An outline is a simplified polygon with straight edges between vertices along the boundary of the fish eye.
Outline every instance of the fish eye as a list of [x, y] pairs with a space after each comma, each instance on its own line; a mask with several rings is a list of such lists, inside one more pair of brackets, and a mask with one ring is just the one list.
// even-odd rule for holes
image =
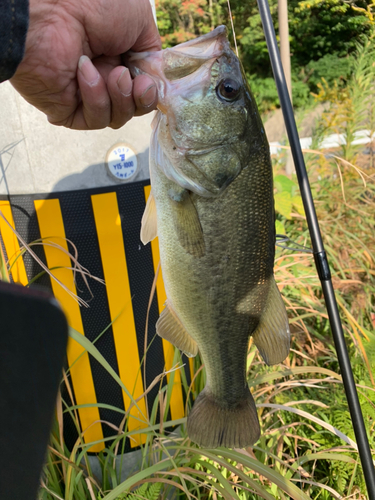
[[216, 88], [216, 92], [219, 98], [230, 102], [235, 100], [239, 96], [241, 89], [241, 85], [236, 81], [230, 78], [225, 78], [220, 82]]

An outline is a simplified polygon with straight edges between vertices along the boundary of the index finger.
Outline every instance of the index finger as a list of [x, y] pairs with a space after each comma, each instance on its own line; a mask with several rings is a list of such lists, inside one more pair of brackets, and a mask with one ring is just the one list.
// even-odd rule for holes
[[162, 46], [160, 37], [151, 5], [151, 2], [149, 1], [146, 6], [146, 14], [144, 18], [144, 25], [143, 29], [140, 34], [135, 43], [131, 48], [131, 50], [136, 52], [151, 51], [156, 51], [161, 50]]

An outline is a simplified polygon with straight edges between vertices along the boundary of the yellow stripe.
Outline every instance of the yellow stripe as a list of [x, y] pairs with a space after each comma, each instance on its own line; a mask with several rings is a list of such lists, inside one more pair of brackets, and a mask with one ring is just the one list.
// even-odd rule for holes
[[[116, 193], [108, 193], [91, 196], [92, 202], [106, 286], [111, 319], [113, 322], [112, 326], [120, 377], [124, 384], [135, 399], [141, 396], [144, 392], [140, 363], [137, 339], [128, 274], [123, 237]], [[129, 414], [134, 417], [129, 419], [128, 429], [132, 431], [147, 426], [145, 397], [137, 403], [143, 415], [139, 411], [134, 405]], [[131, 439], [131, 447], [137, 446], [146, 441], [146, 434], [134, 435], [135, 441]], [[131, 400], [123, 391], [125, 409], [129, 408]]]
[[[28, 282], [27, 276], [23, 259], [20, 255], [20, 248], [18, 240], [14, 233], [6, 223], [2, 217], [0, 217], [0, 229], [2, 237], [7, 254], [13, 280], [16, 283], [20, 283], [25, 286]], [[14, 221], [9, 201], [0, 201], [0, 210], [12, 227], [15, 228]]]
[[[180, 371], [178, 370], [174, 372], [174, 382], [170, 405], [171, 409], [171, 416], [173, 420], [184, 417], [184, 406]], [[159, 314], [164, 309], [164, 305], [167, 299], [161, 270], [160, 268], [156, 286]], [[173, 368], [174, 348], [172, 344], [164, 339], [162, 339], [166, 372]], [[155, 238], [151, 243], [154, 270], [155, 274], [159, 264], [160, 258], [158, 238]], [[151, 190], [151, 186], [145, 186], [144, 190], [146, 202]], [[167, 380], [169, 381], [171, 374], [167, 374]]]
[[[92, 404], [97, 402], [88, 353], [76, 341], [69, 339], [67, 354], [69, 367], [81, 356], [79, 360], [72, 366], [70, 372], [77, 405]], [[64, 250], [68, 250], [60, 206], [59, 199], [50, 199], [46, 200], [35, 200], [34, 203], [38, 220], [41, 237], [61, 246]], [[44, 244], [44, 250], [47, 262], [49, 268], [61, 266], [65, 268], [51, 271], [71, 292], [76, 293], [73, 271], [66, 268], [73, 267], [69, 256], [63, 250]], [[84, 334], [80, 308], [76, 300], [67, 293], [56, 281], [51, 279], [54, 295], [61, 305], [68, 319], [69, 325], [80, 333]], [[88, 443], [103, 439], [103, 434], [101, 424], [90, 425], [100, 419], [98, 407], [78, 409], [83, 432], [86, 428], [87, 430], [84, 434], [84, 442]], [[104, 448], [104, 444], [100, 443], [91, 447], [90, 452], [98, 452]]]

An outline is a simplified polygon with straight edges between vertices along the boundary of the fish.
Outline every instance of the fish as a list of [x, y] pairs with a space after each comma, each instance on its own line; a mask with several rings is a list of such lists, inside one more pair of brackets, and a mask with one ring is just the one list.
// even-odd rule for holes
[[158, 108], [153, 121], [150, 148], [150, 169], [151, 191], [142, 220], [141, 239], [145, 245], [158, 235], [161, 265], [167, 300], [156, 325], [158, 335], [172, 343], [188, 356], [193, 357], [199, 352], [206, 371], [206, 385], [195, 401], [187, 419], [187, 434], [192, 441], [203, 447], [245, 448], [252, 445], [259, 439], [260, 429], [256, 406], [247, 382], [246, 363], [250, 336], [267, 365], [279, 364], [288, 356], [290, 345], [290, 332], [285, 305], [274, 279], [275, 227], [272, 168], [268, 143], [258, 110], [240, 62], [230, 47], [225, 26], [219, 26], [211, 32], [182, 44], [156, 52], [131, 53], [127, 62], [133, 76], [146, 73], [156, 82], [158, 93]]

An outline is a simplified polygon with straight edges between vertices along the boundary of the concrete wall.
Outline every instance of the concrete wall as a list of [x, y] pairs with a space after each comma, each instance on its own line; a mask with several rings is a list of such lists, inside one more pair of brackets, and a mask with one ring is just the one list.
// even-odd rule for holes
[[[45, 193], [113, 185], [123, 182], [131, 182], [148, 178], [148, 151], [153, 113], [133, 119], [119, 130], [106, 129], [95, 131], [75, 131], [49, 124], [45, 115], [26, 102], [13, 88], [8, 81], [0, 85], [0, 194], [18, 194]], [[116, 143], [124, 143], [137, 153], [138, 169], [129, 181], [116, 179], [109, 171], [106, 165], [106, 155]]]

